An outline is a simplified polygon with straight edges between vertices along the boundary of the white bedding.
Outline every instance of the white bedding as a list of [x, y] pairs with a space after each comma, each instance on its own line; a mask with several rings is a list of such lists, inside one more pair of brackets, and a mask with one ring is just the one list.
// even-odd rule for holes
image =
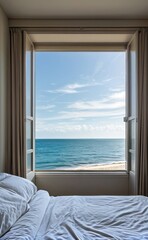
[[79, 240], [112, 239], [122, 239], [120, 240], [129, 239], [131, 240], [136, 239], [141, 240], [148, 239], [148, 198], [140, 196], [132, 197], [134, 196], [129, 196], [125, 197], [121, 196], [90, 196], [86, 197], [78, 196], [74, 196], [72, 197], [63, 197], [51, 198], [39, 231], [36, 237], [39, 240], [43, 239], [58, 240], [70, 240], [75, 239]]
[[38, 191], [30, 204], [30, 210], [22, 217], [20, 219], [2, 239], [3, 240], [15, 239], [16, 240], [20, 239], [27, 240], [35, 239], [38, 240], [85, 240], [107, 239], [130, 240], [148, 240], [148, 198], [141, 196], [73, 196], [53, 197], [49, 197], [45, 191]]
[[6, 233], [15, 223], [19, 218], [29, 210], [29, 206], [25, 199], [18, 195], [13, 192], [8, 191], [5, 189], [0, 187], [0, 237]]
[[46, 210], [50, 199], [49, 194], [45, 191], [40, 190], [40, 191], [37, 192], [32, 200], [29, 205], [30, 207], [29, 211], [20, 218], [13, 226], [10, 230], [10, 231], [5, 234], [1, 239], [4, 240], [30, 240], [35, 239], [35, 237], [38, 231], [40, 226]]

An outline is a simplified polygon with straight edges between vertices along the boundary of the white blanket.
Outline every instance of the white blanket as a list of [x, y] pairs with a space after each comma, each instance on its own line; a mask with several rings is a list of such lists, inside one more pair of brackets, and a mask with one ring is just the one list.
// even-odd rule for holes
[[2, 237], [2, 240], [6, 239], [21, 240], [19, 239], [28, 240], [34, 240], [32, 239], [41, 240], [100, 240], [110, 239], [127, 240], [148, 240], [148, 198], [141, 196], [73, 196], [53, 197], [49, 197], [45, 191], [38, 191], [36, 195], [30, 204], [30, 210], [22, 217], [18, 221], [4, 237]]
[[50, 201], [43, 220], [36, 238], [38, 240], [94, 240], [99, 239], [103, 240], [108, 239], [135, 240], [135, 239], [139, 240], [148, 239], [148, 198], [140, 196], [125, 196], [127, 197], [119, 196], [90, 196], [86, 197], [80, 196], [75, 196], [71, 197], [52, 197]]

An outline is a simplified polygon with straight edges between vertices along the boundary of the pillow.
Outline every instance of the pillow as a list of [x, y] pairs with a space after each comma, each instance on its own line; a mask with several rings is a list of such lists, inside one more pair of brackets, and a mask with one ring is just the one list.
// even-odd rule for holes
[[22, 197], [28, 202], [30, 201], [33, 196], [36, 192], [37, 191], [37, 187], [30, 181], [24, 178], [8, 174], [7, 174], [6, 178], [0, 181], [0, 187], [4, 188], [16, 193]]
[[28, 203], [26, 202], [24, 198], [23, 198], [17, 194], [5, 189], [1, 188], [0, 189], [0, 237], [8, 231], [13, 225], [24, 213], [28, 211], [29, 207]]
[[9, 175], [6, 173], [0, 173], [0, 181], [7, 177]]

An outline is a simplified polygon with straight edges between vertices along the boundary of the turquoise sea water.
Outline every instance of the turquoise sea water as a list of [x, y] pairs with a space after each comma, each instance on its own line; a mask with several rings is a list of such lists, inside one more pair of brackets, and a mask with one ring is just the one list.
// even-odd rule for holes
[[125, 139], [36, 139], [36, 170], [45, 170], [52, 169], [50, 170], [59, 169], [70, 168], [87, 165], [106, 164], [117, 163], [125, 160]]

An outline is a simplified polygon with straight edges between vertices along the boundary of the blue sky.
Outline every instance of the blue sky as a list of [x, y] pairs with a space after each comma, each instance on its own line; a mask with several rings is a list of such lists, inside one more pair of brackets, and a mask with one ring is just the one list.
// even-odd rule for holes
[[125, 112], [125, 52], [37, 52], [36, 55], [36, 138], [124, 138], [125, 133], [123, 119]]

